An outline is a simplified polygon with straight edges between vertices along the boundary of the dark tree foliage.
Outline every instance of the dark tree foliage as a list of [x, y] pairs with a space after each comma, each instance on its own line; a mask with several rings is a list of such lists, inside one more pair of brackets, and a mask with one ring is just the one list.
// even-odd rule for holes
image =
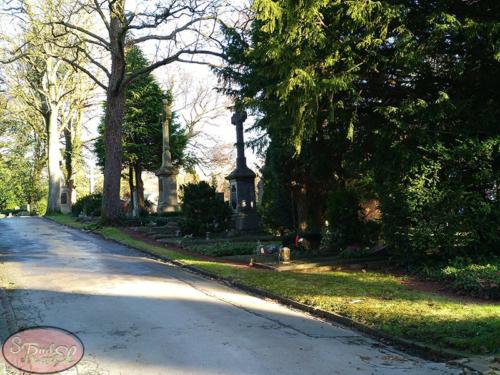
[[265, 166], [262, 170], [262, 175], [264, 191], [261, 204], [259, 208], [261, 219], [264, 225], [282, 234], [286, 233], [289, 229], [294, 227], [294, 212], [292, 195], [291, 174], [290, 172], [292, 167], [289, 152], [277, 142], [271, 142], [266, 152], [266, 162]]
[[327, 203], [326, 216], [333, 232], [332, 237], [332, 244], [340, 248], [344, 248], [349, 245], [357, 243], [361, 241], [361, 230], [362, 224], [359, 219], [359, 212], [360, 208], [357, 196], [354, 191], [341, 188], [340, 189], [331, 191], [328, 198]]
[[[353, 136], [360, 132], [359, 119], [362, 111], [360, 106], [362, 90], [357, 86], [361, 76], [377, 68], [372, 52], [378, 50], [381, 38], [395, 11], [389, 6], [378, 7], [372, 4], [366, 10], [361, 2], [335, 2], [313, 1], [301, 5], [285, 1], [272, 2], [263, 0], [253, 3], [257, 18], [248, 36], [231, 29], [225, 30], [228, 40], [229, 67], [220, 71], [221, 76], [228, 82], [227, 91], [238, 97], [244, 106], [254, 110], [261, 117], [256, 125], [267, 132], [270, 142], [264, 177], [269, 176], [264, 195], [264, 217], [270, 218], [291, 215], [281, 223], [292, 223], [294, 231], [319, 231], [324, 224], [327, 199], [331, 189], [342, 189], [359, 173], [361, 166], [349, 162], [353, 158], [361, 159], [356, 146], [362, 138]], [[367, 25], [363, 18], [365, 12], [371, 13], [372, 22]], [[281, 189], [288, 189], [290, 194], [281, 194]], [[274, 230], [280, 227], [274, 223], [269, 223]], [[291, 204], [291, 210], [282, 209]], [[277, 163], [273, 162], [277, 158], [282, 159]], [[359, 32], [364, 27], [364, 33]]]
[[179, 223], [183, 233], [185, 234], [204, 235], [208, 232], [220, 232], [228, 228], [231, 211], [229, 205], [216, 193], [216, 188], [203, 181], [198, 183], [189, 183], [181, 187], [182, 195], [182, 208], [183, 218]]
[[[421, 2], [413, 1], [333, 1], [315, 0], [306, 2], [257, 0], [252, 4], [256, 19], [250, 31], [227, 30], [229, 66], [218, 71], [227, 84], [226, 90], [259, 116], [256, 126], [266, 131], [270, 140], [264, 172], [265, 191], [262, 209], [269, 225], [275, 229], [288, 225], [300, 230], [321, 228], [326, 217], [332, 217], [330, 206], [340, 207], [339, 198], [348, 196], [353, 208], [364, 199], [376, 199], [381, 203], [383, 236], [403, 261], [424, 261], [433, 257], [448, 259], [457, 255], [476, 256], [498, 252], [500, 236], [499, 217], [499, 174], [500, 50], [499, 3], [493, 0], [480, 2], [464, 1]], [[364, 235], [355, 230], [354, 211], [344, 217], [337, 215], [336, 230], [343, 232], [344, 244]]]
[[382, 69], [386, 86], [375, 91], [376, 97], [383, 105], [374, 106], [373, 110], [378, 116], [373, 118], [375, 126], [373, 141], [379, 151], [372, 157], [377, 189], [381, 200], [386, 239], [409, 260], [448, 259], [458, 256], [475, 257], [498, 252], [500, 241], [499, 161], [500, 77], [500, 30], [499, 25], [500, 3], [495, 1], [459, 2], [446, 1], [442, 2], [401, 2], [400, 30], [395, 29], [393, 43], [387, 43], [385, 50], [392, 57]]
[[73, 204], [71, 208], [73, 216], [78, 216], [81, 214], [93, 217], [97, 217], [101, 215], [102, 194], [98, 193], [94, 193], [77, 199], [77, 201]]

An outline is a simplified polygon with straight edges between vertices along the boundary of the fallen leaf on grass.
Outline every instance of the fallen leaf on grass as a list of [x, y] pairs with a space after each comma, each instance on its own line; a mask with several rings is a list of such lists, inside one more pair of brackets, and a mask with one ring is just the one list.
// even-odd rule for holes
[[390, 354], [383, 357], [383, 360], [396, 361], [403, 362], [407, 360], [404, 357], [397, 355]]

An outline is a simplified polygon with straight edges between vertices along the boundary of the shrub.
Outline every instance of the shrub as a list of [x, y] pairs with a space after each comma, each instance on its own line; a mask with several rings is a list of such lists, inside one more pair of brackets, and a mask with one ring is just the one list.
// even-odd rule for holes
[[183, 218], [179, 221], [179, 225], [184, 234], [204, 235], [207, 232], [220, 232], [228, 228], [231, 214], [231, 210], [228, 204], [219, 198], [216, 193], [216, 189], [203, 181], [199, 183], [190, 183], [181, 187], [183, 197], [182, 208]]
[[495, 299], [500, 299], [500, 259], [490, 263], [476, 264], [466, 261], [462, 258], [458, 258], [448, 266], [442, 269], [441, 273], [442, 279], [449, 281], [452, 288], [456, 290], [465, 292], [471, 295]]
[[9, 215], [9, 214], [16, 215], [20, 212], [21, 212], [21, 209], [8, 209], [0, 211], [2, 214]]
[[401, 259], [415, 264], [430, 263], [434, 261], [447, 261], [458, 257], [477, 258], [496, 254], [500, 245], [500, 202], [498, 194], [498, 166], [499, 158], [498, 149], [499, 141], [471, 141], [459, 142], [451, 146], [435, 143], [431, 146], [417, 148], [411, 158], [404, 159], [405, 165], [401, 170], [394, 172], [379, 173], [380, 194], [382, 202], [384, 233], [393, 248], [402, 255]]
[[420, 274], [427, 278], [446, 282], [452, 289], [462, 294], [497, 300], [500, 299], [500, 257], [494, 257], [487, 260], [477, 261], [466, 258], [458, 257], [443, 266], [427, 266], [425, 265], [420, 268]]
[[369, 248], [367, 247], [359, 248], [361, 247], [346, 247], [348, 248], [342, 250], [339, 255], [343, 258], [347, 259], [351, 259], [362, 258], [370, 255], [371, 253]]
[[238, 243], [226, 242], [219, 242], [214, 244], [200, 245], [194, 245], [188, 248], [191, 251], [209, 256], [219, 257], [223, 256], [240, 255], [248, 255], [254, 253], [257, 246], [255, 242], [242, 242]]
[[379, 222], [372, 218], [367, 218], [363, 212], [361, 205], [361, 200], [358, 192], [353, 188], [346, 188], [338, 187], [330, 192], [327, 200], [326, 215], [329, 225], [324, 231], [325, 237], [322, 243], [322, 248], [329, 248], [335, 251], [340, 251], [351, 245], [356, 244], [366, 246], [373, 246], [377, 241], [381, 231], [381, 226]]
[[37, 215], [45, 215], [47, 208], [48, 200], [44, 197], [38, 201], [32, 209], [32, 214], [36, 216]]
[[72, 215], [76, 217], [83, 213], [84, 215], [96, 217], [101, 215], [102, 194], [98, 193], [94, 193], [96, 194], [91, 194], [80, 198], [73, 204], [72, 209]]

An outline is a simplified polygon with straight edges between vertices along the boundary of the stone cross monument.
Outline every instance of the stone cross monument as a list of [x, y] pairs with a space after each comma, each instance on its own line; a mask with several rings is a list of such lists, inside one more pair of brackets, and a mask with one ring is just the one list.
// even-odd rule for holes
[[172, 119], [172, 113], [169, 100], [165, 99], [163, 101], [165, 117], [163, 124], [163, 140], [162, 165], [156, 174], [159, 180], [159, 188], [158, 213], [173, 212], [178, 211], [179, 207], [177, 193], [177, 180], [178, 170], [172, 163], [172, 158], [170, 150], [170, 142], [169, 125]]
[[233, 220], [235, 229], [242, 231], [250, 231], [259, 229], [259, 223], [256, 208], [255, 180], [256, 176], [254, 172], [247, 167], [245, 155], [244, 146], [243, 124], [247, 117], [246, 112], [236, 112], [232, 117], [232, 124], [236, 126], [237, 144], [236, 142], [237, 152], [236, 169], [229, 174], [226, 178], [230, 183], [230, 204], [233, 211]]

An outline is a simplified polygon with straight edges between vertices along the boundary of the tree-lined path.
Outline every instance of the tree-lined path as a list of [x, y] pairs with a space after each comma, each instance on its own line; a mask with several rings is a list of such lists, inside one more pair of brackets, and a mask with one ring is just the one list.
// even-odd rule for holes
[[136, 251], [79, 231], [60, 226], [42, 218], [14, 218], [0, 221], [0, 273], [9, 286], [8, 292], [18, 326], [49, 325], [67, 329], [77, 334], [85, 344], [86, 352], [84, 359], [72, 373], [85, 374], [376, 374], [455, 374], [460, 372], [443, 364], [425, 361], [396, 351], [346, 328], [331, 325], [279, 305], [250, 296], [176, 267], [166, 265], [145, 257]]

